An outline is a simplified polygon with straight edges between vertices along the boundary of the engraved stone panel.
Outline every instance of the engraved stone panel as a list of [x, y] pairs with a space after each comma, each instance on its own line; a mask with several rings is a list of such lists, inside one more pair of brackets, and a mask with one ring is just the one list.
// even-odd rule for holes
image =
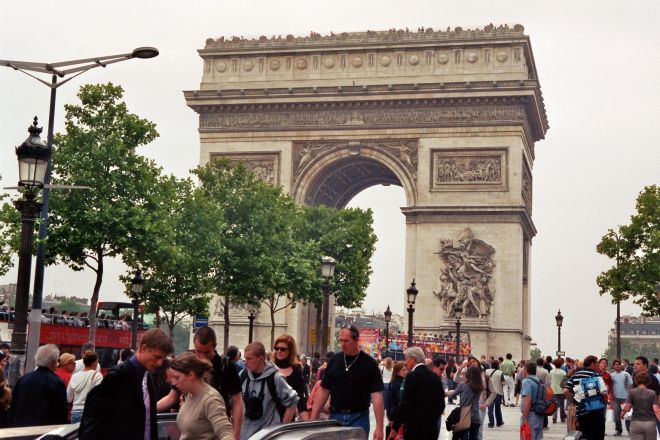
[[466, 190], [507, 191], [507, 150], [503, 148], [483, 149], [465, 149], [458, 149], [432, 150], [432, 174], [431, 191], [459, 191]]
[[532, 206], [532, 181], [531, 172], [526, 162], [523, 160], [522, 173], [522, 183], [521, 194], [523, 199], [527, 205], [531, 212]]
[[211, 160], [218, 159], [227, 159], [231, 162], [241, 162], [249, 170], [253, 172], [256, 176], [269, 183], [276, 186], [280, 184], [280, 153], [254, 153], [219, 153], [211, 154]]
[[348, 128], [352, 126], [362, 127], [405, 126], [421, 126], [439, 124], [466, 124], [478, 122], [489, 122], [526, 123], [527, 119], [525, 110], [522, 105], [493, 106], [415, 108], [410, 106], [399, 108], [364, 108], [359, 111], [345, 110], [322, 110], [310, 108], [305, 111], [237, 111], [230, 109], [225, 112], [214, 112], [202, 113], [200, 117], [200, 129], [228, 130], [241, 129], [262, 129], [293, 128], [297, 129], [328, 126], [330, 128], [341, 126]]
[[441, 268], [439, 276], [439, 292], [432, 291], [440, 302], [446, 318], [452, 318], [456, 316], [454, 308], [459, 305], [462, 309], [462, 316], [470, 318], [484, 319], [490, 314], [495, 292], [492, 286], [493, 270], [495, 266], [493, 259], [495, 249], [483, 241], [475, 238], [471, 230], [467, 227], [456, 241], [450, 238], [440, 239], [438, 255], [441, 261]]

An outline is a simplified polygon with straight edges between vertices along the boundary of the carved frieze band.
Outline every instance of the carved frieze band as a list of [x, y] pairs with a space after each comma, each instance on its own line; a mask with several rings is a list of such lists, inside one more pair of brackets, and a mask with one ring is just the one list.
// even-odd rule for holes
[[292, 129], [355, 128], [425, 126], [472, 124], [481, 122], [492, 123], [528, 123], [526, 112], [522, 105], [498, 105], [439, 107], [415, 107], [413, 102], [406, 106], [387, 108], [376, 108], [325, 110], [310, 108], [300, 111], [252, 111], [202, 112], [200, 116], [200, 129], [217, 131], [272, 130]]
[[294, 142], [293, 147], [293, 182], [297, 181], [300, 176], [304, 171], [311, 164], [318, 160], [319, 156], [335, 151], [346, 149], [353, 156], [358, 156], [361, 149], [369, 149], [377, 151], [386, 155], [392, 159], [409, 172], [413, 180], [416, 180], [418, 163], [418, 140], [364, 140], [362, 141], [341, 141], [337, 142], [323, 141], [316, 141]]
[[522, 180], [521, 195], [527, 206], [530, 211], [532, 210], [532, 177], [531, 172], [526, 162], [524, 160], [523, 162], [521, 176], [522, 174]]
[[439, 277], [439, 290], [433, 292], [440, 302], [446, 318], [456, 317], [459, 312], [463, 317], [483, 319], [490, 315], [494, 297], [493, 279], [494, 259], [495, 249], [485, 242], [475, 237], [470, 228], [466, 228], [456, 240], [449, 238], [440, 239], [438, 252], [441, 262]]
[[467, 191], [471, 190], [494, 191], [507, 191], [507, 148], [491, 148], [481, 149], [463, 148], [461, 149], [433, 149], [431, 164], [431, 191]]
[[253, 172], [256, 176], [269, 183], [276, 186], [280, 184], [280, 153], [211, 153], [211, 160], [218, 159], [227, 159], [231, 162], [240, 162], [249, 170]]

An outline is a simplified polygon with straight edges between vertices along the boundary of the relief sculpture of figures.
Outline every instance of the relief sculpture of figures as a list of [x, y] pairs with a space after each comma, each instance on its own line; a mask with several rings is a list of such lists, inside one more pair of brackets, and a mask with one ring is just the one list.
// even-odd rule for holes
[[440, 249], [437, 253], [440, 257], [443, 266], [439, 276], [440, 288], [438, 292], [434, 291], [435, 296], [439, 299], [447, 317], [454, 317], [454, 307], [459, 304], [463, 310], [463, 317], [483, 318], [489, 315], [494, 293], [490, 286], [493, 273], [494, 264], [492, 256], [495, 252], [494, 248], [481, 240], [475, 238], [472, 232], [468, 227], [457, 240], [445, 239], [440, 239]]
[[454, 157], [440, 160], [437, 169], [437, 181], [442, 183], [465, 182], [485, 182], [496, 183], [501, 181], [501, 165], [499, 157], [482, 157], [478, 158], [472, 157]]

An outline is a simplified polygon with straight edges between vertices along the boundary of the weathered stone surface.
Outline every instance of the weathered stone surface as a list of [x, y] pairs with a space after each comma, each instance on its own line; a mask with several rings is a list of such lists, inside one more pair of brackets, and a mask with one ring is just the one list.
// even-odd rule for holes
[[[406, 219], [406, 276], [399, 287], [383, 294], [404, 302], [404, 290], [413, 277], [419, 289], [414, 323], [416, 332], [439, 334], [454, 330], [453, 304], [460, 303], [464, 308], [463, 329], [469, 331], [475, 353], [500, 354], [507, 350], [520, 359], [529, 347], [529, 255], [535, 228], [531, 219], [534, 142], [544, 137], [548, 125], [529, 39], [521, 26], [489, 26], [479, 30], [397, 30], [293, 37], [209, 39], [200, 54], [205, 64], [200, 89], [184, 92], [188, 105], [200, 115], [200, 164], [219, 156], [242, 161], [266, 180], [280, 185], [300, 203], [344, 207], [359, 191], [380, 183], [403, 186], [407, 202], [402, 209]], [[312, 351], [308, 330], [315, 326], [316, 311], [299, 306], [276, 315], [276, 334], [287, 332], [295, 336], [303, 353]], [[247, 342], [247, 319], [238, 309], [232, 313], [232, 342]], [[269, 343], [269, 323], [265, 312], [257, 320], [256, 338]], [[221, 324], [220, 315], [211, 322]]]

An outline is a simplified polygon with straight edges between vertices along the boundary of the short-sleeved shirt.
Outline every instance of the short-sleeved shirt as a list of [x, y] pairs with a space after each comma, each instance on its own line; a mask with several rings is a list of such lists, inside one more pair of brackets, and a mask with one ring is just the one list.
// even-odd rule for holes
[[566, 377], [566, 372], [560, 368], [554, 368], [550, 374], [550, 384], [552, 388], [554, 394], [561, 394], [563, 390], [562, 389], [561, 384], [562, 380]]
[[506, 359], [502, 364], [500, 368], [504, 375], [513, 377], [512, 376], [515, 369], [515, 365], [512, 360]]
[[524, 411], [525, 401], [525, 396], [531, 396], [532, 402], [533, 404], [535, 396], [538, 392], [538, 387], [541, 386], [541, 381], [534, 375], [530, 375], [522, 381], [521, 396], [521, 412]]
[[214, 388], [220, 392], [224, 399], [228, 415], [231, 410], [231, 396], [242, 393], [242, 389], [239, 376], [233, 362], [226, 357], [220, 355], [216, 352], [214, 357], [211, 362], [212, 366], [211, 375], [212, 373], [212, 378], [210, 384]]
[[635, 388], [630, 391], [627, 402], [631, 404], [633, 409], [633, 413], [631, 419], [633, 421], [656, 421], [656, 417], [653, 410], [653, 404], [657, 402], [657, 397], [654, 391], [647, 388]]
[[342, 352], [334, 355], [328, 363], [321, 386], [330, 391], [331, 403], [331, 411], [361, 412], [369, 408], [371, 397], [371, 393], [383, 391], [384, 387], [378, 364], [373, 358], [360, 350], [357, 356], [349, 356]]
[[612, 372], [611, 375], [613, 387], [613, 394], [614, 398], [619, 399], [627, 399], [628, 395], [628, 389], [632, 384], [632, 379], [630, 375], [625, 371], [618, 372]]
[[[601, 375], [597, 372], [590, 369], [582, 369], [575, 372], [567, 382], [564, 388], [570, 390], [571, 393], [574, 393], [574, 387], [579, 385], [582, 379], [588, 378]], [[576, 411], [576, 416], [581, 416], [587, 413], [585, 406], [584, 400], [578, 404]], [[608, 390], [600, 390], [602, 394], [602, 392]]]

